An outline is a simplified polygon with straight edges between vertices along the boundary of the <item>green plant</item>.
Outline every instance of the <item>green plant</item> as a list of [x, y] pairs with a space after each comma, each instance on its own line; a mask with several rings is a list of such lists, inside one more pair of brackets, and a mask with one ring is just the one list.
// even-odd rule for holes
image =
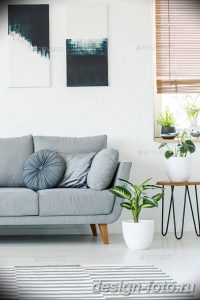
[[189, 152], [191, 154], [195, 152], [196, 148], [194, 144], [191, 139], [191, 135], [190, 134], [190, 139], [186, 139], [187, 137], [187, 135], [185, 131], [182, 134], [181, 139], [178, 138], [178, 142], [177, 145], [173, 151], [166, 142], [160, 144], [159, 149], [164, 148], [162, 147], [167, 147], [168, 149], [165, 153], [165, 158], [168, 159], [171, 157], [186, 157]]
[[145, 181], [139, 185], [135, 185], [126, 180], [120, 179], [120, 180], [125, 183], [123, 187], [119, 186], [112, 187], [109, 191], [111, 192], [116, 196], [125, 200], [121, 205], [122, 207], [132, 211], [132, 213], [133, 219], [135, 223], [138, 223], [140, 213], [143, 208], [149, 208], [158, 207], [158, 202], [164, 195], [164, 193], [158, 193], [152, 196], [148, 196], [146, 193], [147, 190], [158, 189], [163, 189], [162, 187], [154, 185], [146, 184], [152, 179], [149, 179]]
[[200, 137], [200, 131], [191, 131], [190, 135], [193, 137], [198, 138]]
[[[186, 100], [184, 109], [186, 113], [188, 118], [190, 121], [191, 123], [196, 117], [197, 119], [200, 113], [200, 106], [196, 104], [196, 101], [199, 95], [194, 99], [189, 95], [187, 96], [186, 96]], [[187, 99], [190, 98], [190, 101], [192, 100], [192, 103], [191, 101], [190, 103]]]
[[173, 113], [167, 108], [166, 108], [164, 112], [160, 113], [157, 117], [156, 121], [158, 125], [166, 127], [170, 127], [175, 125], [175, 121]]

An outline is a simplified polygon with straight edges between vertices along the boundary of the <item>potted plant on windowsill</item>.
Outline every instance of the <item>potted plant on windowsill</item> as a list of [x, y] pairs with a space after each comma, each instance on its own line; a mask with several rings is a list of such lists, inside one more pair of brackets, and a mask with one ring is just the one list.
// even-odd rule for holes
[[135, 185], [126, 180], [120, 179], [124, 183], [124, 187], [116, 186], [110, 189], [113, 194], [118, 197], [124, 199], [124, 201], [121, 206], [131, 211], [133, 219], [129, 220], [122, 221], [122, 226], [124, 239], [127, 245], [131, 249], [147, 249], [151, 244], [153, 238], [154, 232], [154, 220], [140, 220], [139, 217], [142, 209], [149, 208], [158, 207], [158, 202], [164, 195], [163, 191], [150, 196], [145, 193], [149, 190], [162, 189], [160, 186], [152, 185], [148, 184], [149, 179], [139, 185]]
[[166, 142], [160, 144], [159, 149], [160, 149], [166, 146], [167, 150], [165, 153], [165, 162], [168, 178], [169, 176], [170, 181], [177, 182], [182, 182], [186, 181], [190, 178], [191, 172], [191, 157], [187, 155], [195, 152], [196, 148], [194, 144], [191, 139], [191, 134], [189, 139], [187, 139], [187, 135], [185, 131], [182, 134], [181, 139], [178, 138], [178, 140], [177, 144], [173, 150], [169, 146]]
[[174, 115], [172, 114], [168, 108], [166, 108], [164, 112], [163, 112], [158, 115], [156, 120], [157, 124], [161, 126], [161, 135], [165, 140], [165, 138], [170, 139], [168, 138], [172, 139], [175, 138], [176, 134], [175, 123]]
[[196, 98], [194, 101], [192, 97], [188, 95], [187, 98], [188, 99], [189, 97], [192, 101], [193, 102], [186, 101], [184, 109], [186, 113], [188, 120], [189, 118], [191, 128], [195, 128], [197, 127], [198, 119], [200, 112], [200, 106], [198, 105], [197, 105], [196, 101], [199, 95], [198, 94]]

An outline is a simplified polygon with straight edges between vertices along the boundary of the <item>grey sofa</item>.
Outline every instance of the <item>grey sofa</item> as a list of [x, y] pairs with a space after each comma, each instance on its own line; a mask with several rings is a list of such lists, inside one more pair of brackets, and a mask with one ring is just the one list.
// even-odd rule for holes
[[[88, 188], [84, 189], [58, 188], [42, 190], [35, 192], [24, 187], [22, 174], [23, 172], [23, 165], [28, 156], [34, 152], [43, 149], [47, 149], [61, 153], [87, 153], [99, 151], [107, 146], [107, 137], [103, 135], [102, 136], [75, 138], [36, 136], [28, 136], [16, 138], [0, 139], [0, 226], [6, 225], [6, 226], [45, 225], [84, 224], [90, 225], [94, 236], [96, 233], [96, 224], [99, 225], [100, 232], [102, 239], [105, 244], [109, 243], [108, 238], [107, 224], [112, 223], [118, 219], [121, 213], [120, 199], [117, 198], [107, 190], [99, 191], [92, 190]], [[119, 177], [128, 180], [131, 167], [131, 162], [120, 162], [112, 184], [120, 184]]]

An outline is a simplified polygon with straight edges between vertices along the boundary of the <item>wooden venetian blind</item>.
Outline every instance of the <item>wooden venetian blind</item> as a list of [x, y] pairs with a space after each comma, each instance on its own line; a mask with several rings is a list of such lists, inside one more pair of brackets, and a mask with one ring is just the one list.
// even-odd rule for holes
[[155, 0], [156, 6], [156, 57], [157, 79], [157, 93], [200, 93], [200, 0]]

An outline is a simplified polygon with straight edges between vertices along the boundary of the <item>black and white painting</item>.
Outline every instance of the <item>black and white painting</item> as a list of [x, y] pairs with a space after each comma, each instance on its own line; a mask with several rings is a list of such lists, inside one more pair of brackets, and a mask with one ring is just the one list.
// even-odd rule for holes
[[71, 87], [86, 86], [108, 86], [108, 50], [107, 27], [107, 4], [96, 4], [92, 3], [90, 4], [84, 4], [78, 5], [72, 4], [67, 6], [67, 37], [66, 42], [67, 64], [67, 86]]
[[50, 85], [50, 65], [49, 30], [49, 5], [45, 4], [32, 5], [26, 4], [28, 5], [8, 5], [8, 23], [9, 45], [10, 67], [10, 87], [42, 87]]

